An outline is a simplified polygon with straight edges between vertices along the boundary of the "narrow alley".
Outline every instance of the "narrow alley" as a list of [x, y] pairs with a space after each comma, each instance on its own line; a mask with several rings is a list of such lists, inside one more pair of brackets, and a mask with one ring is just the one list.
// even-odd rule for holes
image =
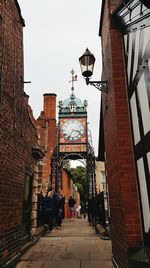
[[142, 268], [150, 268], [150, 0], [134, 0], [64, 1], [34, 0], [30, 1], [18, 0], [0, 0], [0, 268]]
[[112, 263], [111, 240], [102, 240], [99, 236], [95, 234], [95, 230], [89, 225], [87, 219], [75, 219], [75, 221], [65, 220], [63, 222], [61, 230], [56, 229], [52, 232], [47, 233], [46, 235], [40, 238], [38, 242], [25, 253], [22, 257], [20, 261], [16, 266], [16, 268], [50, 268], [48, 267], [55, 268], [104, 268], [108, 268], [113, 267]]

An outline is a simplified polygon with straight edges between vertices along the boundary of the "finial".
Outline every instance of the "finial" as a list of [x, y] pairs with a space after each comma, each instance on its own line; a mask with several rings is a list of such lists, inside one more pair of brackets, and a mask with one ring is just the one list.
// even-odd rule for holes
[[74, 82], [77, 81], [77, 75], [75, 75], [74, 76], [75, 72], [72, 68], [71, 73], [72, 77], [70, 82], [72, 83], [71, 89], [72, 93], [71, 95], [74, 95]]

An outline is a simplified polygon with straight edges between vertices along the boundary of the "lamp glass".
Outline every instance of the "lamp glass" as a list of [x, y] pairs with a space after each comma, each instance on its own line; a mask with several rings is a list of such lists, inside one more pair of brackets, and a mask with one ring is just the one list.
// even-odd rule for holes
[[85, 52], [79, 59], [80, 64], [82, 75], [86, 78], [90, 77], [92, 76], [95, 62], [95, 58], [93, 54], [92, 54], [87, 48]]

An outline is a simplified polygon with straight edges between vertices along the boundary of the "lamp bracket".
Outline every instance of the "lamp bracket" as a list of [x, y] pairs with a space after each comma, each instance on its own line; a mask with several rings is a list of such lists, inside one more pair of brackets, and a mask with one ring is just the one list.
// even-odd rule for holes
[[23, 81], [24, 84], [31, 83], [31, 81]]
[[89, 84], [97, 88], [99, 91], [107, 93], [107, 81], [90, 81], [89, 78], [86, 78], [86, 84], [89, 85]]

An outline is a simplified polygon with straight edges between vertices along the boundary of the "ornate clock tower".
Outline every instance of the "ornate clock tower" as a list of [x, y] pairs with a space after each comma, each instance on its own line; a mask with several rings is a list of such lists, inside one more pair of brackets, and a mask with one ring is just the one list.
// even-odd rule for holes
[[76, 158], [80, 158], [80, 154], [85, 154], [87, 151], [87, 113], [86, 109], [87, 105], [87, 100], [82, 103], [80, 99], [76, 98], [74, 94], [74, 81], [76, 81], [76, 76], [74, 76], [74, 72], [72, 69], [71, 74], [72, 74], [72, 78], [71, 83], [72, 81], [71, 93], [70, 98], [67, 99], [59, 102], [59, 125], [58, 130], [59, 150], [59, 154], [62, 155], [71, 154], [69, 155], [76, 155]]
[[[72, 76], [71, 83], [72, 81], [71, 93], [70, 97], [63, 101], [59, 101], [59, 118], [57, 132], [57, 144], [55, 148], [51, 162], [50, 187], [56, 191], [56, 192], [60, 189], [62, 189], [62, 168], [65, 160], [69, 159], [70, 160], [74, 160], [85, 159], [86, 161], [87, 176], [88, 190], [88, 195], [89, 209], [90, 207], [90, 201], [95, 194], [95, 159], [94, 152], [91, 141], [90, 136], [87, 125], [87, 102], [85, 99], [83, 102], [75, 96], [74, 91], [74, 82], [78, 79], [74, 74], [73, 69], [71, 72]], [[87, 215], [90, 215], [90, 209]]]
[[61, 187], [62, 183], [61, 172], [64, 160], [68, 159], [72, 160], [83, 159], [87, 159], [87, 153], [89, 146], [88, 147], [87, 126], [87, 101], [82, 101], [75, 96], [74, 91], [74, 83], [77, 79], [77, 76], [74, 76], [74, 70], [71, 71], [72, 76], [71, 83], [72, 83], [71, 92], [70, 98], [68, 98], [63, 101], [59, 101], [59, 118], [57, 132], [57, 145], [55, 148], [51, 162], [50, 187], [57, 192]]

